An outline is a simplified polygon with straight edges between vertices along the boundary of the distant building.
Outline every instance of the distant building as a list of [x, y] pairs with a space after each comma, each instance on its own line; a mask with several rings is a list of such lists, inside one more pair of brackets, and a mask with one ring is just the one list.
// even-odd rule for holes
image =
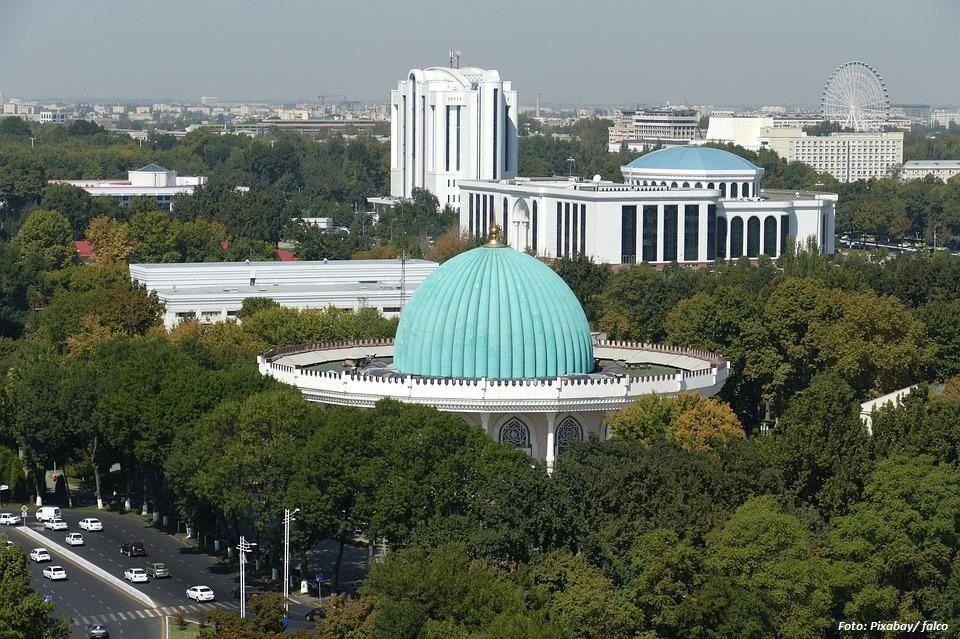
[[66, 123], [66, 113], [62, 111], [52, 111], [46, 110], [39, 113], [39, 120], [41, 124], [54, 123]]
[[960, 125], [960, 110], [954, 109], [933, 109], [930, 118], [930, 123], [935, 126], [949, 127], [951, 124]]
[[375, 308], [386, 316], [397, 316], [406, 302], [422, 281], [438, 267], [437, 263], [419, 259], [356, 260], [150, 264], [133, 264], [129, 266], [131, 278], [156, 294], [165, 305], [164, 324], [168, 329], [187, 319], [195, 318], [206, 324], [236, 317], [245, 298], [267, 297], [285, 307], [322, 309], [331, 306], [348, 310]]
[[904, 180], [922, 179], [929, 175], [937, 178], [945, 182], [956, 175], [960, 174], [960, 160], [921, 160], [904, 162], [900, 177]]
[[660, 107], [621, 112], [613, 125], [608, 130], [608, 150], [615, 153], [625, 144], [629, 149], [643, 151], [658, 145], [667, 146], [680, 146], [701, 138], [699, 127], [699, 116], [695, 110]]
[[857, 133], [835, 133], [825, 136], [809, 136], [799, 128], [774, 128], [763, 128], [762, 137], [762, 146], [774, 151], [781, 157], [791, 162], [798, 161], [807, 164], [818, 172], [830, 174], [843, 183], [888, 176], [903, 163], [903, 132]]
[[724, 115], [711, 115], [708, 126], [706, 137], [706, 141], [721, 144], [734, 144], [755, 152], [761, 148], [761, 133], [764, 127], [774, 127], [774, 116], [746, 116]]
[[788, 248], [789, 238], [804, 246], [811, 237], [824, 254], [833, 254], [836, 193], [759, 190], [763, 170], [739, 156], [722, 150], [693, 145], [660, 150], [643, 156], [621, 168], [625, 183], [577, 178], [527, 178], [463, 181], [465, 203], [460, 212], [460, 230], [483, 238], [496, 223], [508, 245], [548, 258], [584, 256], [601, 263], [701, 264], [764, 255], [777, 258]]
[[176, 171], [171, 171], [155, 164], [150, 164], [133, 171], [128, 171], [128, 180], [51, 180], [50, 183], [67, 184], [81, 188], [91, 195], [97, 197], [112, 197], [117, 199], [122, 206], [128, 206], [132, 198], [144, 196], [155, 197], [159, 208], [168, 210], [172, 208], [174, 196], [181, 194], [192, 194], [197, 187], [207, 183], [207, 177], [199, 176], [178, 176]]
[[930, 105], [916, 104], [895, 104], [890, 106], [890, 115], [894, 117], [900, 117], [907, 118], [911, 120], [925, 122], [929, 121], [931, 113], [931, 109]]
[[415, 187], [427, 189], [436, 196], [440, 204], [460, 208], [461, 200], [459, 184], [464, 179], [509, 179], [516, 176], [518, 159], [518, 97], [509, 81], [502, 80], [498, 71], [475, 68], [432, 67], [424, 69], [412, 69], [391, 93], [391, 178], [390, 195], [395, 198], [410, 198]]

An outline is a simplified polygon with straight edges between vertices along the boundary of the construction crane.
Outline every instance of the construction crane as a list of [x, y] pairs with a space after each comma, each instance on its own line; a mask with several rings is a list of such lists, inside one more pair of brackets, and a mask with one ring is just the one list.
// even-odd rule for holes
[[325, 111], [326, 99], [329, 98], [342, 97], [346, 101], [346, 96], [342, 94], [320, 94], [318, 96], [320, 103], [319, 109], [321, 114], [321, 116], [325, 115]]

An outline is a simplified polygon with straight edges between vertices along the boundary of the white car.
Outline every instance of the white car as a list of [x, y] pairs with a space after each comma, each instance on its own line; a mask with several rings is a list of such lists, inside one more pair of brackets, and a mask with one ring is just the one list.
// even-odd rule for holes
[[0, 525], [18, 525], [21, 521], [20, 517], [12, 513], [0, 513]]
[[66, 579], [67, 577], [65, 570], [60, 566], [55, 565], [44, 568], [42, 572], [43, 576], [51, 580], [59, 580]]
[[80, 533], [74, 532], [67, 535], [65, 539], [66, 543], [72, 546], [84, 545], [84, 539]]
[[213, 590], [206, 586], [193, 586], [186, 591], [187, 599], [192, 599], [198, 602], [214, 600], [215, 596]]
[[29, 553], [29, 557], [35, 562], [51, 561], [51, 557], [48, 551], [44, 548], [35, 548]]
[[145, 583], [149, 581], [148, 575], [144, 569], [138, 568], [132, 568], [124, 571], [124, 579], [133, 583]]
[[101, 531], [103, 527], [102, 523], [98, 519], [94, 518], [86, 518], [79, 521], [79, 526], [82, 530], [91, 531]]
[[51, 519], [44, 522], [44, 528], [52, 530], [68, 530], [68, 523], [61, 519], [55, 518], [56, 519]]

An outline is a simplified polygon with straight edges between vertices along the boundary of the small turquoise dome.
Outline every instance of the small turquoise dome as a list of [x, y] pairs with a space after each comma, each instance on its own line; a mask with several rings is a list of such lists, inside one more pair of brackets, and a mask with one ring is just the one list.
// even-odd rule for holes
[[399, 372], [431, 377], [510, 379], [545, 378], [593, 371], [594, 364], [590, 329], [581, 305], [567, 284], [550, 268], [534, 257], [508, 247], [487, 245], [463, 253], [442, 264], [414, 292], [401, 316], [395, 340], [394, 366]]
[[647, 169], [710, 171], [731, 171], [758, 170], [758, 167], [747, 160], [733, 153], [724, 150], [699, 146], [681, 146], [662, 149], [642, 156], [630, 162], [627, 166], [632, 168]]

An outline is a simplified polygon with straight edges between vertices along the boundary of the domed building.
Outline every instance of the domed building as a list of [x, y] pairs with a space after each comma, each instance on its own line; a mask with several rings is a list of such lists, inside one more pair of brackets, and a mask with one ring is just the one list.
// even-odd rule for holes
[[804, 248], [811, 239], [824, 255], [834, 253], [836, 193], [762, 189], [763, 169], [729, 151], [703, 146], [669, 147], [649, 153], [621, 167], [623, 183], [576, 177], [515, 177], [506, 180], [461, 180], [460, 228], [463, 232], [485, 237], [493, 224], [503, 228], [508, 245], [547, 258], [586, 256], [600, 263], [629, 264], [644, 262], [659, 265], [675, 262], [696, 265], [741, 258], [780, 257], [791, 240]]
[[709, 396], [719, 391], [728, 376], [728, 362], [712, 352], [647, 344], [603, 341], [592, 336], [584, 311], [572, 291], [558, 275], [540, 260], [495, 241], [446, 261], [419, 286], [402, 312], [395, 340], [300, 345], [271, 351], [257, 358], [261, 373], [298, 387], [308, 400], [327, 404], [370, 408], [385, 397], [458, 414], [497, 440], [525, 450], [552, 471], [557, 455], [572, 443], [592, 437], [607, 438], [604, 416], [652, 392], [669, 395], [688, 390]]

